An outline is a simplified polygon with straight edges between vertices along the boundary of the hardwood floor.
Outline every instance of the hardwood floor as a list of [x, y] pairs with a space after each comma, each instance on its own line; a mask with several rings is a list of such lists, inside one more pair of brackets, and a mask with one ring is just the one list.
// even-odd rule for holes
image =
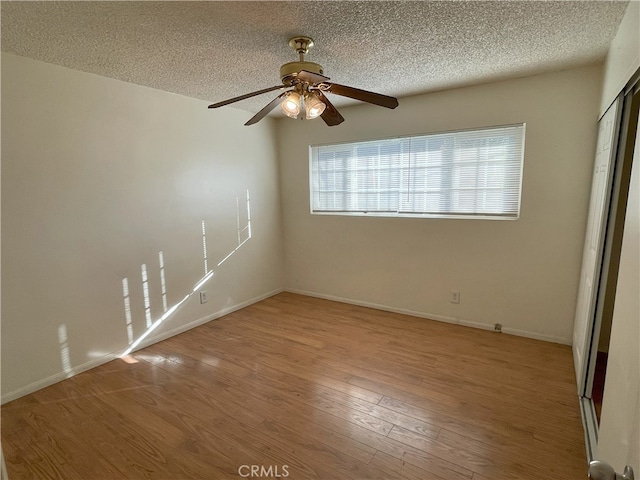
[[243, 478], [473, 480], [586, 479], [586, 459], [570, 347], [426, 320], [287, 293], [281, 294], [133, 354], [134, 364], [119, 359], [2, 406], [2, 443], [11, 480], [24, 479], [168, 479], [239, 479]]

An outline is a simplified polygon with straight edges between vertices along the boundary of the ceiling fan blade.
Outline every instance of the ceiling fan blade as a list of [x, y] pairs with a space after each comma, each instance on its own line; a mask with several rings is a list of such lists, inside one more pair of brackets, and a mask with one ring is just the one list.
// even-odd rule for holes
[[304, 70], [301, 70], [296, 77], [306, 82], [315, 84], [329, 81], [331, 78], [315, 73]]
[[329, 87], [328, 91], [334, 94], [351, 98], [365, 102], [381, 106], [392, 109], [396, 108], [398, 105], [398, 100], [394, 97], [346, 86], [333, 83]]
[[321, 117], [325, 123], [329, 126], [334, 126], [343, 123], [344, 119], [334, 106], [320, 90], [316, 90], [316, 94], [317, 94], [321, 101], [325, 103], [326, 107], [324, 111], [321, 115]]
[[239, 101], [255, 96], [265, 93], [280, 89], [288, 88], [287, 86], [281, 85], [276, 86], [257, 91], [236, 97], [223, 101], [209, 105], [208, 108], [216, 108], [220, 107]]
[[255, 124], [263, 118], [280, 103], [281, 98], [285, 96], [289, 91], [284, 92], [275, 98], [255, 115], [243, 125], [248, 126]]

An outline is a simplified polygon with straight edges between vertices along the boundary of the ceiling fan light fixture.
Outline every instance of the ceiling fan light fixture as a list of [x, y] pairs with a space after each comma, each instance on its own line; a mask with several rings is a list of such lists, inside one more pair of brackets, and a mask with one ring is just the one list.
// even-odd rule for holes
[[281, 107], [284, 114], [292, 118], [297, 118], [300, 112], [300, 95], [296, 92], [290, 92], [284, 99], [281, 104]]
[[282, 85], [278, 85], [242, 95], [209, 105], [208, 108], [219, 108], [243, 100], [277, 90], [286, 90], [274, 98], [264, 107], [245, 123], [245, 126], [253, 125], [265, 117], [280, 104], [282, 112], [290, 118], [305, 120], [320, 117], [329, 127], [341, 124], [345, 120], [330, 101], [325, 94], [333, 94], [392, 109], [398, 107], [398, 100], [393, 97], [331, 82], [329, 77], [325, 76], [322, 66], [314, 62], [305, 61], [304, 56], [313, 44], [311, 37], [300, 36], [291, 38], [288, 44], [299, 54], [299, 60], [281, 65], [280, 72]]
[[326, 108], [326, 104], [319, 99], [315, 94], [309, 93], [306, 99], [305, 105], [306, 115], [306, 119], [312, 119], [316, 118], [322, 114]]

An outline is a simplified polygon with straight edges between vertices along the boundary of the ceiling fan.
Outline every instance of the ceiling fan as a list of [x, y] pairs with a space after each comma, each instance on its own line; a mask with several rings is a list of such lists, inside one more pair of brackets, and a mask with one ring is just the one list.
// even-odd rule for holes
[[345, 120], [328, 99], [326, 94], [330, 93], [393, 109], [398, 106], [398, 100], [393, 97], [330, 82], [330, 78], [324, 75], [323, 67], [317, 63], [305, 61], [304, 56], [315, 43], [312, 38], [304, 36], [298, 36], [290, 39], [289, 44], [299, 55], [299, 61], [287, 63], [281, 66], [280, 71], [282, 85], [267, 88], [209, 105], [209, 108], [216, 108], [269, 92], [277, 90], [285, 91], [275, 98], [255, 115], [244, 124], [247, 126], [255, 124], [267, 115], [279, 104], [286, 115], [293, 118], [312, 119], [320, 116], [328, 126], [336, 126]]

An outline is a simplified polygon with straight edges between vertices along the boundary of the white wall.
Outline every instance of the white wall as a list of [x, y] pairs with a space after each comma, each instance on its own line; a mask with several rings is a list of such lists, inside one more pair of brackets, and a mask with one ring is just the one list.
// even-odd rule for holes
[[610, 45], [605, 66], [605, 71], [600, 110], [603, 114], [622, 90], [631, 77], [640, 67], [640, 0], [630, 0], [627, 9], [616, 34]]
[[[346, 121], [338, 127], [328, 128], [321, 121], [297, 122], [286, 119], [279, 120], [277, 127], [281, 156], [281, 176], [287, 289], [445, 320], [475, 323], [492, 328], [496, 321], [504, 326], [502, 330], [570, 344], [571, 339], [595, 143], [602, 70], [599, 65], [584, 68], [401, 99], [399, 107], [394, 111], [367, 105], [340, 109]], [[312, 216], [309, 212], [308, 145], [509, 124], [527, 122], [521, 218], [516, 221]], [[459, 306], [449, 302], [451, 289], [462, 292]]]
[[[201, 305], [196, 294], [190, 297], [150, 335], [159, 338], [202, 322], [281, 290], [283, 279], [279, 191], [273, 121], [268, 119], [250, 128], [242, 126], [249, 114], [232, 109], [209, 111], [205, 102], [3, 53], [2, 57], [2, 399], [8, 400], [106, 360], [128, 348], [130, 341], [126, 327], [122, 281], [128, 278], [134, 342], [147, 332], [141, 265], [148, 266], [150, 313], [153, 322], [164, 316], [158, 254], [163, 251], [168, 308], [182, 301], [205, 274], [201, 222], [205, 220], [208, 266], [215, 274], [202, 288], [208, 291], [208, 304]], [[238, 249], [238, 224], [247, 225], [247, 190], [250, 195], [252, 237]], [[234, 251], [221, 266], [216, 265]], [[248, 237], [241, 231], [241, 242]]]

